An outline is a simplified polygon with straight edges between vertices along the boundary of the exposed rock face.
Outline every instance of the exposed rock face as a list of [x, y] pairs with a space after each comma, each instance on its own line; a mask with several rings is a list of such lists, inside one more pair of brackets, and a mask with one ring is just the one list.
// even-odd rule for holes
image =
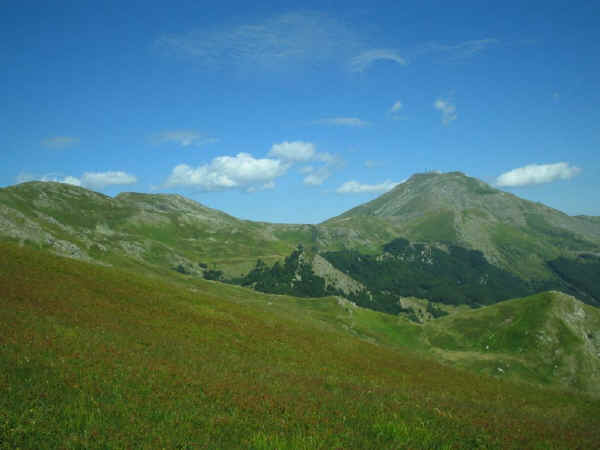
[[330, 263], [320, 255], [315, 255], [312, 262], [312, 267], [315, 274], [325, 280], [327, 286], [331, 286], [347, 294], [357, 293], [366, 289], [362, 284], [337, 269]]
[[596, 312], [591, 310], [587, 311], [590, 307], [584, 304], [575, 298], [561, 292], [552, 291], [553, 298], [553, 315], [564, 324], [579, 341], [580, 357], [570, 354], [568, 349], [563, 346], [561, 341], [560, 328], [555, 326], [547, 326], [546, 338], [553, 351], [553, 357], [564, 362], [562, 366], [556, 368], [557, 376], [561, 376], [566, 384], [572, 383], [576, 379], [577, 372], [591, 374], [592, 380], [585, 380], [585, 384], [590, 384], [589, 389], [600, 392], [600, 341], [600, 321]]

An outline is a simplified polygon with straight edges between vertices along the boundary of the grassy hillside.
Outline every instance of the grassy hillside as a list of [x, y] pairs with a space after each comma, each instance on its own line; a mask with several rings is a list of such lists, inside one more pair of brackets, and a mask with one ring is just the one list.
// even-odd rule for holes
[[523, 380], [544, 385], [562, 385], [600, 395], [600, 311], [560, 292], [546, 292], [521, 299], [515, 299], [477, 310], [460, 312], [426, 323], [425, 332], [435, 352], [443, 358], [460, 367], [465, 367], [504, 378]]
[[[572, 392], [548, 391], [443, 366], [398, 346], [420, 347], [422, 329], [413, 324], [401, 328], [397, 318], [355, 308], [349, 303], [335, 299], [299, 299], [255, 293], [239, 287], [176, 276], [168, 281], [63, 258], [10, 244], [0, 245], [0, 448], [131, 448], [238, 448], [594, 448], [600, 440], [600, 401]], [[379, 345], [365, 341], [370, 333]]]
[[173, 268], [182, 265], [188, 273], [202, 274], [199, 262], [225, 271], [232, 276], [251, 269], [258, 257], [273, 263], [292, 251], [296, 244], [296, 238], [306, 236], [303, 226], [267, 224], [241, 220], [178, 195], [125, 193], [113, 198], [79, 187], [57, 183], [31, 182], [0, 189], [0, 237], [40, 248], [45, 248], [66, 256], [118, 266], [161, 267]]

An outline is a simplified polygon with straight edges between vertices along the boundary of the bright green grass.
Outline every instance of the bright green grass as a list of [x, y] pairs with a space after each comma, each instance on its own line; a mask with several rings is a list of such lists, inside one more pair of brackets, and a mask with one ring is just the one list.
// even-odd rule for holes
[[330, 319], [337, 310], [333, 298], [305, 309], [311, 314], [294, 315], [294, 304], [310, 300], [256, 294], [236, 287], [198, 281], [192, 286], [183, 276], [170, 282], [62, 258], [8, 244], [0, 245], [0, 448], [465, 448], [594, 448], [599, 440], [600, 402], [572, 393], [562, 394], [500, 381], [443, 366], [410, 353], [359, 340]]
[[415, 224], [410, 227], [410, 236], [419, 241], [436, 242], [443, 242], [454, 243], [458, 240], [454, 220], [454, 211], [440, 211], [436, 213], [430, 213], [424, 219], [414, 220]]
[[460, 312], [427, 323], [424, 327], [429, 343], [444, 357], [461, 366], [502, 377], [556, 387], [569, 387], [600, 395], [598, 371], [600, 366], [597, 355], [599, 346], [592, 341], [595, 330], [600, 329], [600, 311], [559, 293], [545, 292], [522, 299], [511, 300], [477, 310]]

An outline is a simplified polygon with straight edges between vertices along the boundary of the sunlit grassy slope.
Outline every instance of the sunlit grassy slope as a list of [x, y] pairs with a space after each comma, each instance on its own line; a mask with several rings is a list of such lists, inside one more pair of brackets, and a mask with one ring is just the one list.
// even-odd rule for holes
[[538, 294], [522, 299], [511, 300], [474, 311], [463, 311], [429, 322], [425, 326], [425, 333], [435, 353], [456, 365], [505, 378], [517, 379], [552, 386], [564, 386], [600, 395], [600, 310], [585, 304], [565, 294], [553, 291]]
[[0, 239], [26, 243], [34, 247], [49, 249], [59, 254], [90, 261], [95, 261], [120, 267], [124, 265], [135, 266], [143, 270], [153, 267], [173, 268], [181, 264], [191, 273], [201, 274], [199, 262], [235, 275], [250, 269], [259, 257], [268, 262], [273, 262], [284, 257], [294, 249], [303, 230], [309, 226], [279, 225], [241, 220], [178, 195], [122, 193], [113, 198], [80, 187], [51, 182], [29, 182], [0, 189]]
[[423, 329], [413, 325], [401, 328], [397, 318], [355, 308], [337, 299], [297, 299], [268, 295], [200, 280], [152, 278], [63, 258], [9, 244], [0, 244], [0, 447], [7, 448], [358, 448], [595, 448], [600, 440], [600, 401], [572, 392], [550, 391], [443, 366], [402, 347], [421, 348]]

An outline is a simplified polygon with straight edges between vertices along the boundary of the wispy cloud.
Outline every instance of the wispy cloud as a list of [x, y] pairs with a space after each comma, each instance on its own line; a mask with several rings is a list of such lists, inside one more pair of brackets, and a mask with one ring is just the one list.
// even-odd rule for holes
[[165, 131], [154, 136], [153, 140], [158, 144], [167, 143], [173, 143], [183, 147], [200, 146], [213, 143], [217, 143], [221, 140], [217, 138], [207, 136], [192, 130], [174, 130], [172, 131]]
[[332, 175], [331, 166], [327, 165], [320, 167], [313, 170], [303, 179], [304, 184], [312, 186], [320, 186]]
[[42, 140], [41, 143], [44, 147], [56, 149], [62, 149], [70, 147], [77, 145], [80, 141], [80, 139], [76, 137], [68, 136], [55, 136], [53, 137], [49, 137]]
[[316, 153], [315, 160], [322, 162], [330, 166], [338, 168], [345, 166], [345, 161], [340, 157], [338, 155], [327, 152]]
[[396, 113], [402, 110], [403, 108], [403, 103], [399, 100], [395, 102], [390, 109], [391, 114], [392, 113]]
[[311, 165], [310, 165], [299, 168], [299, 172], [302, 174], [308, 174], [314, 171], [315, 169], [315, 167]]
[[[407, 55], [393, 47], [378, 47], [376, 39], [347, 23], [324, 13], [303, 11], [285, 13], [246, 23], [231, 22], [204, 29], [198, 29], [185, 32], [160, 35], [154, 44], [168, 54], [184, 57], [188, 61], [212, 69], [253, 71], [276, 70], [297, 71], [298, 67], [319, 69], [328, 64], [334, 64], [357, 73], [366, 72], [376, 61], [390, 61], [405, 67], [409, 61]], [[492, 37], [455, 43], [429, 42], [407, 51], [411, 61], [424, 55], [442, 55], [448, 59], [465, 59], [480, 53], [500, 42]]]
[[228, 25], [218, 28], [161, 36], [157, 41], [158, 46], [170, 52], [189, 57], [206, 66], [217, 67], [237, 66], [246, 68], [271, 69], [288, 66], [297, 63], [321, 64], [332, 61], [343, 61], [355, 54], [361, 46], [358, 36], [345, 24], [331, 17], [320, 13], [300, 12], [277, 15], [255, 23]]
[[382, 165], [382, 163], [377, 161], [371, 160], [367, 160], [366, 162], [365, 160], [364, 166], [367, 168], [373, 168], [378, 167]]
[[442, 115], [441, 119], [443, 124], [446, 125], [450, 124], [453, 121], [457, 119], [456, 105], [452, 104], [450, 100], [440, 98], [435, 101], [433, 107], [438, 110], [441, 111]]
[[399, 100], [395, 102], [394, 103], [389, 110], [388, 113], [391, 118], [395, 120], [405, 120], [408, 118], [405, 116], [401, 115], [402, 110], [404, 109], [404, 105], [402, 101]]
[[95, 189], [101, 189], [113, 185], [129, 185], [134, 184], [138, 181], [136, 176], [122, 171], [109, 171], [105, 172], [85, 172], [81, 177], [67, 176], [53, 173], [42, 175], [36, 175], [28, 173], [21, 173], [17, 178], [17, 182], [37, 181], [50, 182], [57, 182]]
[[406, 59], [400, 55], [398, 51], [391, 49], [373, 49], [369, 50], [363, 51], [352, 59], [350, 65], [352, 72], [362, 72], [365, 70], [375, 62], [382, 60], [386, 60], [395, 62], [401, 65], [406, 65], [407, 63]]
[[268, 155], [280, 159], [291, 162], [304, 162], [312, 160], [315, 157], [316, 153], [315, 147], [313, 143], [301, 141], [293, 141], [291, 142], [285, 141], [281, 143], [272, 145]]
[[381, 183], [377, 184], [364, 184], [353, 180], [344, 183], [339, 187], [337, 188], [336, 192], [342, 194], [352, 194], [371, 193], [375, 193], [386, 192], [392, 189], [402, 182], [392, 182], [391, 180], [387, 180]]
[[311, 122], [314, 124], [325, 125], [343, 126], [354, 127], [363, 127], [369, 125], [369, 122], [360, 119], [355, 117], [334, 117], [330, 118], [325, 118]]
[[581, 172], [580, 168], [572, 166], [565, 162], [550, 164], [533, 164], [511, 170], [500, 175], [496, 180], [496, 185], [502, 187], [514, 187], [537, 184], [547, 183], [562, 179], [562, 180], [572, 178]]
[[43, 175], [36, 175], [31, 173], [25, 172], [21, 172], [16, 179], [17, 183], [21, 183], [33, 181], [56, 182], [78, 186], [81, 186], [81, 179], [71, 176], [66, 176], [58, 174], [51, 173]]
[[499, 39], [491, 38], [486, 38], [484, 39], [463, 41], [455, 44], [449, 44], [437, 42], [430, 42], [420, 46], [417, 51], [417, 54], [435, 53], [444, 55], [447, 58], [451, 60], [467, 59], [483, 52], [489, 48], [500, 43]]

